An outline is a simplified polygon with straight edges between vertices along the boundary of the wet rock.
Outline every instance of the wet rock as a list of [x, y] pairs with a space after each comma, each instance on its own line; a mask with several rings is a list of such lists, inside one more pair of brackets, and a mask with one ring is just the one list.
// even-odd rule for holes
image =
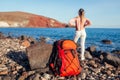
[[105, 39], [101, 41], [102, 43], [107, 44], [112, 44], [112, 41], [110, 40]]
[[110, 52], [114, 54], [115, 54], [119, 56], [120, 56], [120, 50], [114, 50]]

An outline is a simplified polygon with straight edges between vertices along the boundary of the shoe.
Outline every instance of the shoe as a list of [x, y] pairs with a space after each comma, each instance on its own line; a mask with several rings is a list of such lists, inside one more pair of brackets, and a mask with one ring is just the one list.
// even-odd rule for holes
[[85, 60], [85, 57], [83, 56], [82, 55], [81, 60]]

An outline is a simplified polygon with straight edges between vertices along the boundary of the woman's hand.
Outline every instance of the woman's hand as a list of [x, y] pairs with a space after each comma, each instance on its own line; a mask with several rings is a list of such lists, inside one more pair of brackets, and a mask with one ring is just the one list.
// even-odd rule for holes
[[84, 25], [84, 27], [89, 26], [91, 25], [91, 21], [87, 19]]
[[74, 18], [70, 20], [68, 25], [71, 26], [76, 26], [75, 22], [75, 18]]

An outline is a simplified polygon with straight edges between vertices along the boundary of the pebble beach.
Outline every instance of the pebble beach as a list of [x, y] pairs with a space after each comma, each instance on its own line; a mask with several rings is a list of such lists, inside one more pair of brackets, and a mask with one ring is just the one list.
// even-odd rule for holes
[[[0, 34], [0, 80], [120, 80], [120, 50], [115, 50], [110, 53], [109, 52], [97, 51], [95, 46], [91, 46], [87, 48], [86, 47], [85, 55], [86, 59], [84, 61], [80, 61], [80, 64], [82, 68], [82, 71], [78, 76], [74, 77], [73, 76], [67, 77], [62, 77], [53, 75], [50, 71], [42, 72], [40, 72], [36, 70], [31, 70], [28, 57], [27, 58], [27, 54], [26, 49], [30, 46], [35, 44], [36, 43], [40, 43], [31, 38], [27, 39], [24, 38], [24, 41], [23, 39], [22, 40], [23, 36], [18, 38], [13, 38], [9, 36], [4, 36], [4, 34]], [[27, 41], [26, 43], [25, 41], [26, 39]], [[79, 49], [78, 52], [79, 54]], [[40, 41], [42, 41], [41, 39]]]

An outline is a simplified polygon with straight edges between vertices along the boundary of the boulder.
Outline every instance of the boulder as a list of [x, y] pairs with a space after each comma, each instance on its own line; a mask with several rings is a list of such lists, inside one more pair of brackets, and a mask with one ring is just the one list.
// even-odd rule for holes
[[87, 48], [86, 51], [90, 52], [90, 54], [94, 57], [99, 57], [100, 56], [97, 51], [96, 48], [96, 46], [91, 46]]
[[111, 53], [115, 54], [120, 56], [120, 50], [115, 50], [111, 51]]
[[113, 55], [110, 53], [105, 52], [103, 53], [102, 54], [103, 58], [103, 62], [107, 62], [107, 63], [112, 65], [116, 67], [120, 66], [120, 58], [117, 56]]
[[44, 72], [48, 71], [48, 66], [47, 66], [49, 59], [50, 56], [52, 51], [52, 45], [44, 43], [45, 42], [42, 42], [35, 44], [27, 48], [26, 50], [28, 57], [29, 63], [32, 70], [37, 69], [39, 69], [40, 72]]
[[91, 46], [86, 49], [86, 50], [90, 52], [91, 53], [92, 53], [96, 51], [96, 46]]
[[85, 58], [90, 59], [92, 59], [93, 58], [91, 54], [89, 53], [91, 52], [85, 51]]
[[101, 41], [102, 43], [107, 44], [112, 44], [112, 41], [110, 40], [105, 39]]

